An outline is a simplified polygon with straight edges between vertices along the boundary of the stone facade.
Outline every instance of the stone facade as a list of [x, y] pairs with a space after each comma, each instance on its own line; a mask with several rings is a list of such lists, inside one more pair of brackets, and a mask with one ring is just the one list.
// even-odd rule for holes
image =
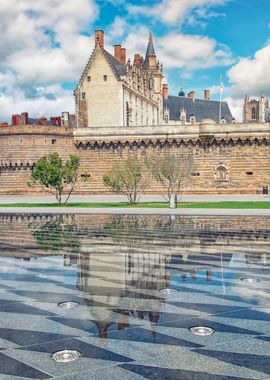
[[258, 122], [262, 123], [270, 121], [270, 109], [269, 100], [265, 98], [265, 97], [262, 92], [260, 96], [257, 100], [253, 98], [251, 99], [246, 95], [244, 102], [243, 111], [243, 122]]
[[67, 158], [69, 154], [75, 152], [75, 148], [73, 142], [72, 128], [44, 126], [20, 125], [16, 126], [0, 127], [0, 193], [5, 194], [37, 193], [41, 191], [39, 188], [33, 189], [27, 186], [30, 179], [30, 174], [34, 164], [41, 155], [45, 155], [54, 152], [58, 152], [62, 157]]
[[[40, 193], [41, 189], [32, 189], [27, 186], [30, 178], [30, 172], [35, 162], [41, 155], [56, 151], [65, 158], [71, 153], [78, 154], [81, 160], [80, 170], [82, 174], [87, 172], [91, 174], [91, 180], [84, 183], [76, 190], [78, 194], [104, 194], [108, 193], [103, 183], [103, 176], [113, 165], [129, 155], [137, 156], [143, 159], [152, 155], [158, 156], [168, 151], [177, 154], [192, 154], [194, 158], [194, 171], [192, 179], [183, 189], [183, 193], [203, 193], [207, 194], [224, 193], [262, 193], [262, 188], [270, 185], [270, 129], [268, 124], [249, 124], [174, 126], [159, 126], [130, 128], [124, 132], [122, 128], [111, 127], [105, 128], [82, 128], [74, 129], [62, 127], [19, 126], [15, 127], [0, 127], [0, 194], [11, 194]], [[158, 184], [153, 181], [146, 192], [160, 194], [162, 190]]]
[[104, 49], [104, 32], [99, 30], [95, 32], [95, 48], [85, 68], [75, 91], [75, 100], [77, 123], [77, 128], [108, 127], [154, 125], [162, 124], [163, 116], [163, 101], [162, 82], [163, 78], [162, 67], [157, 61], [153, 45], [152, 35], [150, 34], [145, 60], [139, 53], [134, 56], [134, 62], [131, 64], [130, 58], [126, 63], [126, 50], [119, 45], [115, 45], [114, 50], [114, 56]]

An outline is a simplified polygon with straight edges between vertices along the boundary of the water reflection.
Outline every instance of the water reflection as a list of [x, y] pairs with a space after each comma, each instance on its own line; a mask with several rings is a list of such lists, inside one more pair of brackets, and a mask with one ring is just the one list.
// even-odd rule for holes
[[[55, 293], [50, 293], [50, 286], [55, 285], [68, 288], [73, 300], [87, 307], [87, 313], [82, 315], [89, 324], [82, 324], [82, 317], [74, 322], [64, 317], [61, 323], [82, 328], [89, 332], [97, 333], [103, 345], [116, 331], [128, 334], [130, 327], [145, 325], [155, 342], [157, 338], [158, 325], [166, 324], [171, 320], [196, 318], [205, 313], [225, 313], [252, 305], [262, 306], [267, 313], [266, 303], [270, 300], [268, 287], [270, 264], [270, 222], [268, 218], [242, 218], [146, 216], [89, 216], [85, 215], [35, 216], [17, 216], [3, 215], [1, 219], [0, 256], [27, 260], [24, 267], [17, 261], [17, 277], [13, 275], [14, 281], [18, 280], [18, 289], [16, 294], [32, 297], [37, 296], [34, 292], [40, 292], [47, 303], [56, 298]], [[241, 283], [240, 279], [247, 276], [260, 277], [260, 283], [250, 286]], [[29, 281], [29, 290], [21, 294], [19, 281]], [[177, 293], [164, 292], [163, 289], [176, 289]], [[47, 296], [40, 284], [47, 284]], [[72, 319], [77, 311], [71, 309], [69, 315]], [[58, 299], [56, 303], [69, 300]], [[35, 281], [35, 291], [31, 286]], [[9, 269], [13, 263], [8, 262]]]

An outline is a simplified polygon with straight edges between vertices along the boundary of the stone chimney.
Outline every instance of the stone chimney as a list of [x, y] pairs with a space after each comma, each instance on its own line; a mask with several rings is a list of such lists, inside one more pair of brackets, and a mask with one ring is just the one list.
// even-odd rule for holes
[[114, 46], [114, 57], [119, 61], [121, 61], [121, 45], [119, 44], [115, 45]]
[[120, 58], [121, 63], [124, 65], [126, 65], [126, 48], [121, 47]]
[[191, 91], [188, 93], [188, 97], [192, 99], [194, 101], [196, 98], [196, 92], [195, 91]]
[[168, 84], [163, 84], [163, 96], [166, 100], [168, 97], [168, 91], [169, 89]]
[[204, 90], [204, 100], [210, 100], [210, 90]]
[[140, 66], [141, 64], [141, 55], [139, 54], [135, 54], [134, 57], [134, 65], [136, 66]]
[[100, 45], [101, 48], [104, 48], [104, 31], [102, 30], [95, 30], [95, 46]]

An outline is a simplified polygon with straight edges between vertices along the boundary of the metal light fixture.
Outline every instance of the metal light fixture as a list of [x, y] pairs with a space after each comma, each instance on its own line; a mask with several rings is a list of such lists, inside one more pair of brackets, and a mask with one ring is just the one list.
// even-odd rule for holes
[[251, 284], [260, 282], [260, 279], [256, 278], [249, 277], [246, 277], [239, 279], [243, 282]]
[[57, 362], [62, 363], [66, 363], [74, 361], [80, 358], [81, 354], [79, 351], [75, 350], [74, 350], [64, 349], [66, 350], [58, 351], [54, 352], [52, 355], [52, 359]]
[[161, 289], [160, 292], [161, 294], [165, 295], [169, 295], [176, 294], [177, 292], [177, 290], [169, 288], [163, 288], [165, 289]]
[[78, 302], [72, 301], [66, 301], [58, 303], [58, 305], [57, 306], [61, 308], [71, 309], [76, 307], [80, 305]]
[[214, 332], [215, 334], [215, 329], [211, 328], [212, 327], [202, 326], [195, 326], [190, 328], [189, 329], [189, 330], [192, 334], [200, 336], [208, 336], [213, 334]]

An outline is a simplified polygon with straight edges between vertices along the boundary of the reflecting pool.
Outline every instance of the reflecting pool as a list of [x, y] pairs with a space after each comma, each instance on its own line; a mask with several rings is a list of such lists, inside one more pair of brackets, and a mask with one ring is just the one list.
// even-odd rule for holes
[[33, 214], [17, 215], [1, 214], [0, 222], [0, 379], [61, 379], [66, 380], [113, 379], [179, 379], [183, 380], [270, 379], [270, 218], [184, 216], [37, 215]]

